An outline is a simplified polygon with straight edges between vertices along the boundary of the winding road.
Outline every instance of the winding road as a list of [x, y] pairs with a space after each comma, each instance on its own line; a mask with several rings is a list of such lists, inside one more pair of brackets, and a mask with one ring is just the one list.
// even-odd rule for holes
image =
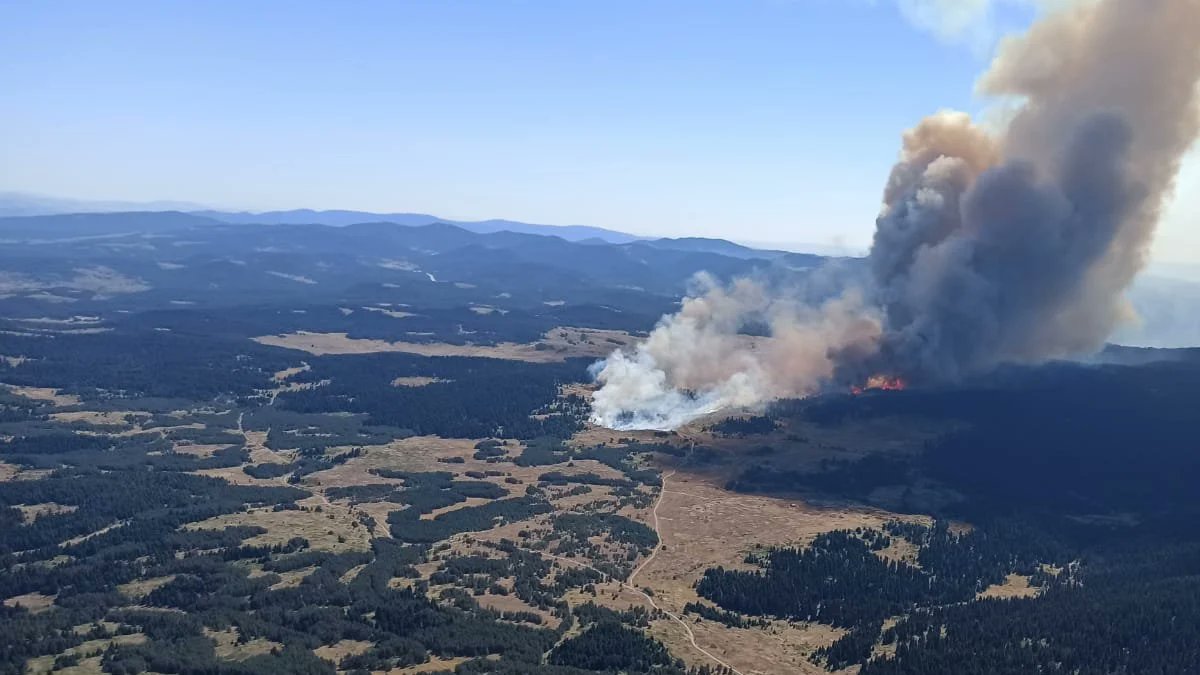
[[[680, 626], [684, 631], [692, 648], [715, 663], [729, 670], [734, 675], [744, 675], [743, 673], [699, 645], [689, 624], [678, 615], [660, 606], [653, 596], [633, 584], [634, 579], [654, 560], [664, 544], [658, 511], [667, 492], [667, 480], [676, 473], [672, 471], [662, 475], [660, 490], [651, 511], [653, 526], [658, 542], [651, 554], [639, 564], [625, 581], [616, 580], [622, 588], [642, 596], [652, 608], [662, 613]], [[580, 561], [521, 546], [522, 550], [564, 563], [591, 570], [607, 578], [607, 573]], [[325, 506], [332, 506], [322, 491], [312, 489], [312, 494], [318, 498]], [[244, 413], [239, 414], [237, 426], [239, 432], [246, 437], [243, 421]]]
[[[689, 624], [676, 614], [660, 606], [653, 596], [632, 584], [634, 579], [656, 556], [663, 546], [663, 538], [660, 528], [658, 510], [667, 491], [667, 479], [674, 475], [673, 471], [662, 476], [662, 483], [659, 494], [652, 509], [653, 528], [658, 538], [658, 543], [653, 551], [630, 575], [626, 581], [616, 580], [622, 588], [641, 595], [652, 608], [660, 612], [682, 627], [692, 648], [717, 664], [727, 669], [735, 675], [744, 675], [743, 673], [699, 645]], [[525, 550], [548, 558], [594, 571], [605, 576], [609, 575], [583, 562], [544, 552], [521, 547]]]

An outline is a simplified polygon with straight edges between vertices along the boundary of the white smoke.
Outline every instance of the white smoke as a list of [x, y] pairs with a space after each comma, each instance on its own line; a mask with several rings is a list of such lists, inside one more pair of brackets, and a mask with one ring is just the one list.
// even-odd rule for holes
[[[1172, 193], [1183, 157], [1199, 132], [1200, 0], [1096, 0], [1044, 18], [1022, 37], [1007, 39], [980, 84], [983, 92], [1017, 101], [1007, 127], [992, 134], [961, 113], [936, 113], [905, 134], [902, 154], [888, 180], [868, 265], [871, 277], [835, 295], [776, 289], [756, 281], [739, 280], [726, 287], [707, 279], [631, 353], [617, 353], [595, 367], [594, 423], [614, 428], [672, 428], [720, 408], [757, 406], [776, 397], [808, 396], [833, 382], [848, 386], [880, 374], [918, 383], [949, 381], [1011, 362], [1032, 363], [1093, 352], [1134, 315], [1124, 294], [1142, 266], [1165, 200]], [[766, 326], [767, 338], [752, 338], [742, 334], [746, 325]]]
[[[864, 306], [861, 293], [852, 290], [813, 306], [797, 299], [800, 293], [779, 294], [770, 290], [764, 282], [742, 278], [725, 287], [707, 276], [700, 276], [694, 293], [684, 299], [680, 311], [663, 318], [653, 332], [631, 352], [619, 351], [593, 366], [593, 373], [601, 388], [594, 394], [592, 422], [613, 429], [673, 429], [696, 418], [722, 409], [755, 407], [777, 397], [810, 395], [820, 389], [834, 374], [837, 354], [850, 350], [872, 352], [882, 330], [878, 314]], [[744, 327], [765, 325], [770, 336], [763, 338], [742, 334]]]

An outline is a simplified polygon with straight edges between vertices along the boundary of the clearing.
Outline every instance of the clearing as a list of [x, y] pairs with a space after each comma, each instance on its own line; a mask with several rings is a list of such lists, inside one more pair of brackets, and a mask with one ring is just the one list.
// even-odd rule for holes
[[380, 352], [400, 352], [426, 356], [453, 356], [494, 358], [538, 363], [557, 362], [576, 357], [604, 357], [616, 349], [634, 344], [637, 338], [623, 331], [572, 328], [565, 327], [552, 329], [546, 333], [541, 341], [534, 343], [501, 342], [493, 345], [426, 343], [359, 338], [351, 338], [345, 333], [322, 333], [305, 331], [252, 338], [261, 344], [299, 350], [316, 355], [337, 354], [360, 354]]

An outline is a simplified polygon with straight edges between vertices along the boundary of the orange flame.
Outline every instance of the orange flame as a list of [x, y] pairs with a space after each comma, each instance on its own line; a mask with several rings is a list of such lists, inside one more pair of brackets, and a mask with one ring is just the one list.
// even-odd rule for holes
[[864, 385], [851, 387], [851, 393], [855, 395], [861, 394], [869, 390], [875, 390], [896, 391], [906, 389], [906, 383], [903, 378], [896, 376], [892, 376], [877, 374], [869, 377]]

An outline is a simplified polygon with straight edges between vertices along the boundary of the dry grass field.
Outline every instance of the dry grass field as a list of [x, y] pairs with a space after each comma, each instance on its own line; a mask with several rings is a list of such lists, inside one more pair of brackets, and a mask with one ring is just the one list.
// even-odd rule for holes
[[977, 599], [993, 599], [1026, 598], [1038, 596], [1040, 588], [1030, 585], [1030, 577], [1018, 574], [1008, 574], [1004, 583], [992, 585], [978, 594]]
[[204, 635], [213, 641], [215, 645], [215, 653], [218, 658], [234, 661], [244, 660], [256, 656], [269, 653], [274, 649], [280, 649], [284, 646], [279, 643], [261, 638], [257, 638], [239, 644], [239, 634], [237, 628], [231, 628], [221, 631], [204, 628]]
[[78, 405], [82, 402], [78, 397], [70, 394], [63, 394], [59, 389], [40, 387], [18, 386], [2, 384], [3, 387], [12, 393], [32, 400], [50, 403], [58, 407], [65, 407]]
[[252, 508], [242, 512], [222, 515], [185, 526], [188, 529], [222, 529], [233, 526], [256, 526], [266, 528], [267, 532], [245, 540], [246, 545], [281, 545], [296, 537], [307, 539], [312, 549], [338, 553], [348, 551], [369, 551], [369, 533], [359, 523], [350, 507], [328, 502], [321, 494], [300, 502], [303, 510], [285, 510], [277, 511], [267, 508]]
[[139, 600], [155, 590], [169, 583], [175, 579], [175, 575], [168, 575], [166, 576], [145, 578], [119, 585], [117, 589], [121, 594], [132, 600]]
[[418, 675], [452, 673], [458, 665], [468, 660], [464, 657], [456, 657], [444, 658], [435, 656], [423, 664], [402, 668], [395, 668], [385, 671], [377, 671], [371, 675]]
[[[764, 435], [741, 438], [716, 436], [709, 427], [721, 418], [699, 420], [676, 432], [620, 432], [589, 426], [569, 439], [568, 445], [578, 449], [627, 441], [710, 448], [720, 459], [696, 465], [658, 454], [666, 482], [662, 491], [644, 485], [639, 492], [656, 500], [652, 506], [620, 505], [610, 486], [542, 486], [555, 512], [483, 531], [459, 533], [433, 549], [427, 562], [416, 566], [425, 581], [451, 556], [497, 554], [491, 546], [503, 540], [522, 541], [522, 532], [554, 542], [552, 515], [572, 511], [613, 511], [657, 529], [661, 544], [651, 555], [631, 562], [636, 572], [629, 582], [597, 582], [595, 595], [572, 589], [562, 598], [573, 606], [589, 602], [616, 609], [639, 607], [664, 611], [647, 630], [690, 666], [726, 664], [741, 674], [826, 672], [808, 660], [815, 650], [833, 643], [844, 631], [823, 625], [771, 620], [767, 626], [741, 629], [683, 614], [685, 604], [701, 601], [693, 588], [707, 568], [747, 568], [746, 554], [774, 546], [804, 546], [821, 533], [837, 529], [876, 528], [899, 515], [877, 508], [817, 505], [795, 497], [742, 494], [723, 487], [752, 458], [786, 470], [815, 466], [823, 459], [860, 458], [868, 449], [907, 452], [943, 429], [916, 424], [896, 425], [885, 421], [826, 427], [798, 422]], [[249, 524], [267, 531], [244, 542], [249, 545], [276, 545], [303, 536], [316, 551], [370, 551], [372, 536], [386, 536], [388, 514], [402, 506], [382, 500], [355, 504], [328, 496], [332, 488], [403, 482], [375, 474], [382, 469], [412, 472], [450, 471], [457, 477], [491, 481], [516, 497], [548, 471], [623, 479], [623, 473], [597, 461], [577, 459], [568, 464], [521, 467], [509, 461], [490, 463], [474, 457], [479, 439], [418, 436], [362, 448], [361, 454], [333, 467], [307, 475], [299, 483], [314, 495], [300, 502], [300, 510], [247, 509], [183, 526], [188, 529], [218, 529]], [[567, 330], [547, 333], [548, 349], [532, 345], [460, 346], [354, 340], [340, 334], [300, 333], [257, 340], [319, 354], [401, 350], [430, 355], [466, 355], [538, 361], [605, 354], [629, 335], [597, 331], [582, 335]], [[74, 410], [54, 413], [54, 421], [105, 428], [108, 433], [141, 433], [145, 413]], [[239, 645], [235, 631], [206, 631], [221, 658], [237, 660], [271, 651], [275, 644], [262, 639]], [[266, 446], [268, 432], [247, 430], [239, 423], [251, 464], [288, 463], [298, 457], [293, 451], [273, 451]], [[597, 565], [623, 550], [603, 537], [591, 538], [601, 557], [562, 558], [537, 550], [553, 564], [547, 582], [566, 568]], [[475, 597], [482, 606], [499, 611], [534, 612], [551, 628], [559, 619], [512, 596], [487, 593]], [[1025, 577], [1011, 577], [979, 594], [979, 598], [1028, 597], [1037, 593]], [[245, 485], [287, 485], [286, 477], [255, 479], [236, 466], [197, 471]], [[316, 655], [333, 663], [371, 648], [371, 643], [345, 640], [315, 649]], [[172, 580], [169, 576], [124, 583], [119, 589], [133, 604]], [[54, 390], [19, 388], [14, 392], [59, 406], [76, 406], [79, 402]], [[916, 547], [895, 537], [888, 548], [876, 553], [888, 559], [915, 564]], [[388, 671], [398, 675], [452, 670], [462, 659], [436, 659], [420, 666]], [[291, 378], [309, 368], [302, 362], [273, 374], [271, 394], [292, 387]], [[43, 612], [53, 604], [54, 597], [31, 594], [3, 601]], [[206, 458], [224, 446], [175, 442], [175, 452]], [[20, 506], [25, 521], [68, 510], [51, 503]], [[297, 587], [316, 568], [308, 567], [283, 573], [273, 588]], [[421, 516], [426, 519], [487, 503], [486, 499], [471, 498]], [[392, 382], [394, 386], [419, 387], [437, 382], [433, 378], [409, 377]], [[25, 477], [15, 466], [0, 464], [0, 480]], [[560, 394], [590, 396], [590, 386], [569, 384]], [[510, 460], [521, 453], [521, 444], [510, 440], [504, 447]], [[414, 579], [395, 578], [396, 586], [412, 587]], [[76, 672], [99, 666], [85, 658]], [[763, 444], [773, 448], [770, 455], [752, 453]], [[361, 565], [343, 575], [348, 583], [362, 569]], [[377, 524], [374, 531], [362, 524], [366, 515]], [[433, 586], [428, 593], [435, 598], [447, 587]], [[351, 448], [328, 448], [331, 455]], [[256, 565], [250, 575], [264, 574]]]
[[101, 655], [87, 656], [101, 653], [111, 645], [125, 645], [140, 644], [146, 641], [146, 636], [139, 633], [132, 633], [113, 637], [86, 641], [76, 646], [64, 650], [60, 655], [77, 655], [82, 657], [77, 665], [59, 669], [54, 669], [54, 661], [59, 655], [37, 657], [26, 663], [25, 675], [46, 675], [50, 673], [70, 675], [99, 675], [104, 672], [101, 667]]
[[72, 505], [63, 505], [52, 502], [47, 502], [36, 504], [15, 506], [21, 513], [24, 523], [28, 524], [33, 522], [40, 517], [57, 514], [70, 513], [76, 511], [79, 507]]
[[375, 645], [368, 641], [343, 639], [331, 645], [324, 645], [313, 650], [315, 655], [336, 665], [345, 657], [362, 654]]
[[345, 333], [323, 333], [303, 331], [279, 335], [260, 336], [253, 339], [261, 344], [303, 351], [314, 355], [337, 354], [359, 354], [381, 352], [399, 352], [428, 356], [460, 356], [505, 359], [539, 363], [556, 362], [575, 357], [603, 357], [620, 347], [633, 344], [637, 339], [623, 331], [618, 331], [564, 327], [549, 330], [538, 343], [503, 342], [493, 345], [458, 345], [443, 343], [424, 343], [373, 339], [351, 338]]
[[[700, 601], [693, 586], [709, 567], [746, 568], [745, 554], [756, 549], [775, 546], [803, 546], [824, 531], [880, 526], [898, 515], [870, 509], [827, 509], [814, 507], [799, 500], [731, 493], [703, 476], [676, 473], [669, 478], [658, 509], [659, 528], [662, 546], [655, 558], [639, 572], [634, 585], [651, 589], [658, 605], [679, 615], [686, 603]], [[843, 632], [820, 624], [799, 624], [777, 621], [766, 628], [735, 629], [687, 615], [696, 643], [743, 673], [824, 672], [807, 660], [813, 651], [836, 640]], [[707, 660], [690, 647], [687, 636], [674, 621], [658, 621], [652, 632], [690, 664], [701, 665]]]
[[33, 592], [7, 598], [3, 601], [4, 606], [12, 608], [21, 607], [26, 609], [33, 613], [39, 613], [48, 610], [54, 603], [55, 597], [39, 593]]
[[397, 387], [420, 387], [445, 381], [437, 378], [421, 376], [403, 376], [394, 378], [391, 382], [391, 385]]

